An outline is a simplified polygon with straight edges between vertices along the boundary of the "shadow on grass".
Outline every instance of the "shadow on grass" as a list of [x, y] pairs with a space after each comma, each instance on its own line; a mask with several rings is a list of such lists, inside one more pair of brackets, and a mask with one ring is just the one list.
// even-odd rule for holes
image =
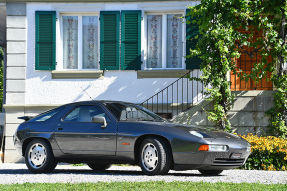
[[[142, 171], [126, 170], [111, 170], [99, 171], [95, 171], [88, 169], [56, 169], [50, 173], [43, 173], [43, 174], [52, 176], [61, 174], [63, 175], [67, 174], [71, 174], [78, 175], [76, 174], [83, 175], [88, 175], [95, 176], [93, 175], [110, 176], [108, 175], [117, 176], [146, 176]], [[0, 174], [4, 174], [11, 175], [15, 174], [16, 175], [28, 175], [26, 174], [33, 175], [37, 175], [41, 176], [41, 174], [35, 174], [31, 172], [27, 169], [0, 169]], [[194, 172], [187, 171], [187, 172], [182, 171], [178, 172], [174, 171], [170, 172], [166, 175], [158, 175], [168, 177], [168, 176], [183, 177], [192, 177], [190, 176], [197, 177], [210, 177], [212, 176], [201, 175], [203, 174], [198, 174]], [[226, 176], [224, 175], [216, 175], [218, 176], [213, 176], [215, 177]]]

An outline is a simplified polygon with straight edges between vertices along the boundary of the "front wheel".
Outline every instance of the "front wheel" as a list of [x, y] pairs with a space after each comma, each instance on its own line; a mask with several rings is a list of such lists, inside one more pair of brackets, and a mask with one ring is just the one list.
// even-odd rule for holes
[[203, 175], [209, 176], [213, 176], [218, 175], [224, 171], [222, 170], [199, 170], [199, 172]]
[[30, 142], [27, 147], [25, 151], [25, 161], [26, 165], [31, 172], [36, 173], [47, 173], [53, 171], [57, 165], [57, 161], [55, 159], [51, 149], [50, 145], [46, 143], [46, 141], [39, 139], [35, 139]]
[[167, 174], [170, 169], [172, 162], [171, 152], [170, 149], [165, 141], [160, 138], [155, 137], [151, 137], [146, 139], [142, 142], [140, 149], [139, 158], [139, 164], [143, 172], [148, 175], [156, 175]]

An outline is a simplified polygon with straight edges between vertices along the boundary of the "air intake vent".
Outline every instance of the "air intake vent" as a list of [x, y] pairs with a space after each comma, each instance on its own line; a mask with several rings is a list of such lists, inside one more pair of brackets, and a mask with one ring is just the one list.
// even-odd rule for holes
[[220, 158], [216, 158], [213, 163], [213, 165], [217, 165], [230, 166], [239, 166], [243, 165], [244, 161], [244, 159], [232, 159]]

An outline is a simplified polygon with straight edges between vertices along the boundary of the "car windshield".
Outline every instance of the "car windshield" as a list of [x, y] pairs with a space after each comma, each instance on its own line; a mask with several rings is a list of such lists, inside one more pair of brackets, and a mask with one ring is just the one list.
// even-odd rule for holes
[[124, 103], [105, 103], [106, 107], [114, 114], [119, 121], [158, 121], [162, 122], [165, 121], [164, 119], [152, 112], [141, 106], [135, 105], [136, 104]]

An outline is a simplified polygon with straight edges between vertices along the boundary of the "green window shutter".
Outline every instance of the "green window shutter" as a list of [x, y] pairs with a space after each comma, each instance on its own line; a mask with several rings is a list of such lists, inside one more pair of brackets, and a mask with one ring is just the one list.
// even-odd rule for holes
[[35, 32], [36, 36], [35, 55], [35, 69], [38, 70], [55, 70], [56, 64], [56, 12], [54, 11], [36, 11], [35, 14]]
[[119, 34], [120, 12], [118, 11], [104, 11], [100, 12], [100, 69], [103, 70], [119, 70]]
[[121, 69], [124, 70], [140, 70], [141, 68], [141, 11], [122, 11], [121, 14]]
[[[191, 52], [190, 49], [194, 49], [198, 41], [198, 39], [195, 39], [193, 38], [199, 34], [199, 27], [197, 23], [192, 23], [192, 17], [191, 15], [187, 15], [190, 11], [192, 10], [188, 9], [186, 10], [186, 20], [187, 20], [191, 21], [188, 25], [186, 22], [186, 55], [190, 55]], [[186, 69], [200, 69], [200, 65], [202, 62], [202, 61], [198, 56], [194, 56], [196, 57], [186, 58]]]

